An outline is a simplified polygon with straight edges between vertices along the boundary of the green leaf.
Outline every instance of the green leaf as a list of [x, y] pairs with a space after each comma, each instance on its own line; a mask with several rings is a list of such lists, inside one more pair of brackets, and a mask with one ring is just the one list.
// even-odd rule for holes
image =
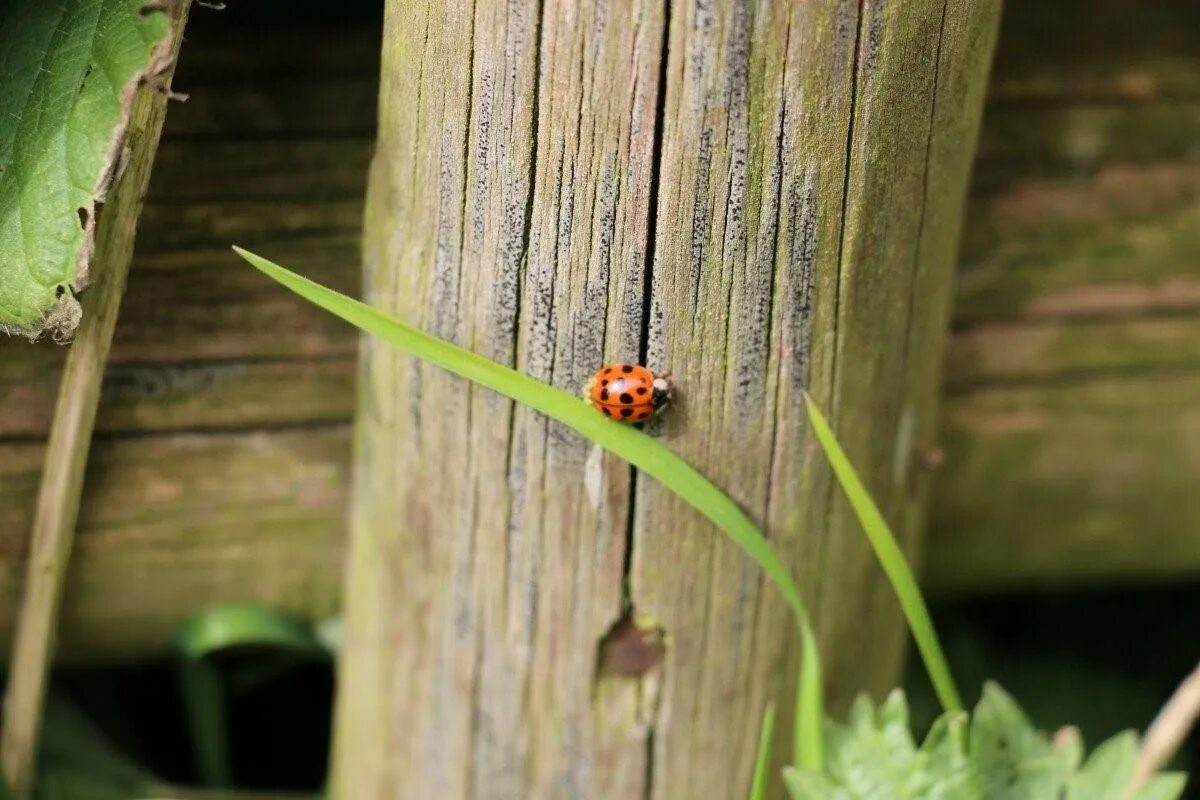
[[181, 626], [176, 638], [178, 650], [187, 658], [198, 659], [219, 651], [241, 646], [268, 646], [323, 657], [327, 652], [317, 639], [310, 626], [267, 607], [251, 604], [228, 604], [210, 608], [190, 618]]
[[1127, 731], [1111, 738], [1096, 749], [1077, 774], [1073, 776], [1068, 787], [1067, 800], [1123, 800], [1130, 778], [1135, 768], [1138, 749], [1138, 737], [1133, 731]]
[[[1033, 728], [1017, 704], [995, 684], [988, 684], [970, 719], [965, 712], [946, 712], [935, 722], [921, 748], [916, 748], [910, 735], [906, 702], [898, 689], [878, 708], [864, 696], [855, 702], [844, 725], [829, 723], [826, 768], [819, 770], [787, 768], [783, 777], [793, 800], [1085, 800], [1125, 800], [1136, 762], [1137, 740], [1133, 734], [1120, 734], [1099, 747], [1081, 768], [1081, 745], [1077, 735], [1058, 736], [1053, 742]], [[1182, 775], [1159, 775], [1133, 797], [1137, 800], [1176, 800], [1185, 786]]]
[[962, 703], [920, 589], [899, 545], [886, 522], [833, 433], [831, 428], [811, 397], [806, 392], [805, 401], [815, 434], [880, 563], [896, 594], [930, 678], [945, 711], [962, 710]]
[[784, 779], [793, 798], [809, 800], [853, 800], [864, 799], [913, 800], [926, 797], [933, 782], [927, 768], [929, 755], [917, 749], [909, 728], [907, 704], [901, 691], [895, 689], [878, 709], [866, 696], [860, 696], [851, 707], [847, 723], [828, 722], [826, 730], [827, 761], [823, 770], [787, 770]]
[[[233, 781], [226, 710], [227, 679], [209, 657], [221, 651], [242, 647], [269, 647], [304, 656], [325, 658], [328, 654], [318, 641], [309, 626], [266, 607], [249, 604], [230, 604], [211, 608], [186, 620], [176, 637], [180, 660], [181, 693], [195, 751], [197, 771], [207, 786], [228, 787]], [[280, 663], [267, 663], [273, 669]]]
[[1059, 796], [1079, 762], [1079, 750], [1076, 746], [1054, 747], [1045, 736], [1034, 730], [1019, 707], [997, 684], [988, 683], [972, 717], [970, 736], [970, 757], [975, 770], [979, 773], [984, 797], [997, 800], [1034, 800]]
[[123, 145], [123, 134], [134, 90], [153, 59], [155, 48], [165, 37], [169, 25], [165, 13], [139, 13], [144, 0], [6, 0], [0, 4], [0, 166], [0, 330], [35, 335], [48, 327], [67, 337], [78, 322], [78, 305], [70, 292], [85, 285], [93, 245], [97, 208], [116, 172]]
[[970, 720], [965, 712], [946, 712], [934, 722], [921, 749], [927, 755], [924, 765], [928, 773], [926, 800], [958, 800], [962, 798], [978, 797], [982, 793], [978, 774], [972, 767], [968, 754], [968, 735]]
[[666, 487], [709, 519], [766, 573], [783, 595], [800, 627], [803, 650], [797, 734], [797, 763], [815, 768], [822, 763], [821, 722], [822, 707], [819, 657], [807, 610], [795, 581], [763, 535], [739, 507], [696, 469], [653, 438], [629, 426], [610, 420], [594, 411], [581, 399], [460, 347], [417, 330], [366, 305], [306, 279], [262, 257], [235, 247], [235, 251], [260, 271], [306, 299], [363, 330], [381, 338], [415, 356], [508, 397], [563, 424], [625, 460]]
[[774, 706], [769, 704], [765, 711], [761, 726], [752, 785], [750, 796], [750, 800], [762, 800], [766, 797], [771, 740], [773, 736], [774, 720], [775, 715]]
[[1187, 781], [1186, 775], [1179, 773], [1163, 773], [1156, 776], [1145, 786], [1134, 795], [1134, 800], [1178, 800], [1183, 794]]
[[822, 773], [789, 767], [784, 770], [784, 781], [792, 800], [851, 800], [851, 795], [838, 787]]

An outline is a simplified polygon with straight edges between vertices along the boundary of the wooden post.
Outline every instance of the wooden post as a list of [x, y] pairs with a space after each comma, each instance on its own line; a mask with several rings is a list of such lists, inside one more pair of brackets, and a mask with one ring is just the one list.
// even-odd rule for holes
[[[955, 240], [998, 14], [996, 1], [694, 3], [635, 0], [607, 3], [393, 0], [386, 11], [379, 136], [366, 210], [365, 283], [370, 302], [500, 361], [574, 391], [602, 361], [630, 360], [673, 372], [679, 405], [652, 431], [732, 493], [786, 554], [818, 612], [835, 706], [860, 689], [879, 691], [895, 683], [903, 645], [899, 614], [805, 430], [801, 392], [807, 387], [832, 413], [839, 433], [893, 522], [914, 542], [924, 481], [912, 466], [929, 447]], [[794, 641], [781, 601], [743, 556], [659, 486], [539, 416], [367, 340], [361, 362], [352, 525], [332, 788], [338, 798], [745, 798], [759, 718], [766, 698], [786, 698], [795, 673]]]

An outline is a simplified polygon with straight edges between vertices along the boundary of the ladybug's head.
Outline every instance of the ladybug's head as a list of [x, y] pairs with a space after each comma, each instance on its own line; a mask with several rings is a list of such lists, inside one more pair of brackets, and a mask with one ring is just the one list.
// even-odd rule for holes
[[651, 389], [651, 400], [653, 407], [657, 410], [663, 408], [670, 402], [672, 389], [670, 381], [664, 376], [659, 376], [654, 378]]

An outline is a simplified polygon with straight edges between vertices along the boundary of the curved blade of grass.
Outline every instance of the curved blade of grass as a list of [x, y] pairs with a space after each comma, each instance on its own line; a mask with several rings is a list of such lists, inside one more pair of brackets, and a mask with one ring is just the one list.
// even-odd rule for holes
[[805, 393], [807, 409], [816, 435], [842, 488], [857, 516], [875, 553], [897, 596], [934, 688], [945, 711], [960, 711], [962, 704], [927, 608], [916, 580], [893, 534], [834, 435], [827, 421], [811, 397]]
[[197, 772], [208, 787], [230, 787], [233, 782], [226, 703], [227, 687], [225, 677], [208, 656], [217, 652], [239, 646], [268, 646], [303, 655], [324, 658], [327, 654], [308, 627], [298, 621], [265, 607], [253, 605], [231, 604], [211, 608], [188, 619], [176, 634], [176, 648], [180, 656], [180, 689], [195, 752]]
[[230, 604], [213, 607], [190, 618], [181, 626], [176, 636], [176, 646], [184, 657], [198, 659], [221, 650], [244, 645], [269, 646], [324, 657], [327, 653], [306, 624], [266, 607], [250, 604]]
[[822, 711], [819, 655], [805, 605], [794, 580], [760, 531], [731, 499], [683, 459], [643, 432], [599, 415], [580, 398], [400, 322], [363, 303], [326, 288], [253, 253], [234, 246], [235, 251], [257, 269], [319, 307], [421, 359], [506, 396], [569, 427], [654, 478], [709, 519], [768, 575], [783, 595], [800, 627], [803, 650], [799, 717], [802, 723], [796, 733], [798, 765], [819, 768], [823, 762], [821, 718]]
[[770, 749], [773, 732], [775, 712], [773, 704], [768, 704], [762, 721], [750, 796], [750, 800], [765, 800], [767, 788], [767, 775], [770, 759]]

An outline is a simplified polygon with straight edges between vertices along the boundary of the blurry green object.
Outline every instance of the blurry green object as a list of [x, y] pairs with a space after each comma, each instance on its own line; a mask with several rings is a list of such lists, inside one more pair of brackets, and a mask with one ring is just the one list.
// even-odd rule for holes
[[1015, 702], [995, 684], [988, 683], [973, 713], [947, 712], [937, 720], [920, 747], [911, 735], [907, 704], [902, 690], [894, 690], [880, 707], [863, 697], [855, 701], [846, 724], [827, 723], [827, 765], [821, 770], [786, 769], [784, 778], [793, 800], [865, 800], [884, 797], [890, 800], [1176, 800], [1182, 793], [1186, 778], [1180, 774], [1162, 774], [1132, 796], [1126, 794], [1136, 759], [1137, 738], [1131, 731], [1119, 734], [1099, 746], [1085, 762], [1079, 735], [1071, 730], [1052, 739], [1035, 730]]
[[243, 686], [249, 681], [257, 682], [265, 677], [262, 667], [227, 677], [212, 659], [221, 652], [239, 648], [269, 648], [280, 652], [280, 659], [266, 662], [266, 675], [288, 667], [296, 657], [327, 658], [329, 652], [321, 645], [310, 626], [262, 606], [239, 604], [212, 607], [183, 623], [176, 639], [179, 657], [182, 700], [191, 731], [197, 770], [206, 786], [227, 787], [233, 783], [226, 701], [230, 682]]
[[137, 80], [153, 65], [155, 48], [168, 33], [167, 15], [159, 12], [141, 13], [145, 0], [5, 0], [0, 5], [0, 189], [0, 330], [35, 335], [48, 328], [60, 338], [69, 337], [78, 322], [78, 304], [71, 292], [85, 284], [94, 242], [97, 206], [119, 169], [125, 125]]
[[141, 797], [148, 797], [154, 782], [145, 772], [113, 748], [92, 722], [66, 698], [52, 691], [47, 699], [39, 764], [39, 773], [35, 791], [35, 800], [130, 800]]

